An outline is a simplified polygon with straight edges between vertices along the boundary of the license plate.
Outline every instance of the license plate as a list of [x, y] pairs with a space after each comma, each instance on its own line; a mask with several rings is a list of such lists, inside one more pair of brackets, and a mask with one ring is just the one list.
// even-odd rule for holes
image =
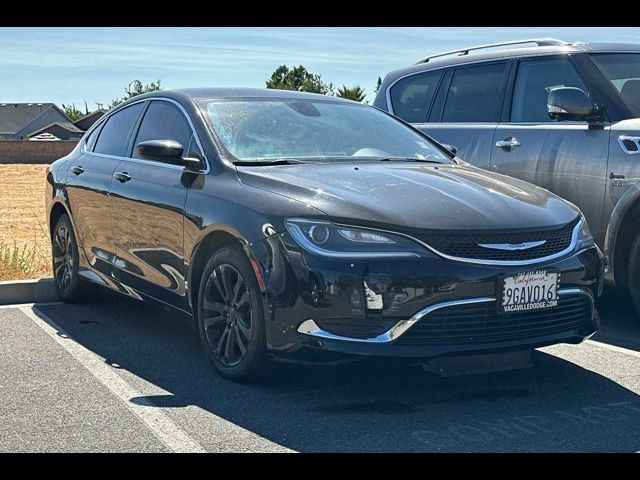
[[552, 308], [558, 305], [557, 297], [559, 274], [542, 270], [523, 273], [512, 276], [506, 276], [501, 279], [501, 287], [498, 291], [502, 293], [499, 304], [499, 313], [515, 313]]

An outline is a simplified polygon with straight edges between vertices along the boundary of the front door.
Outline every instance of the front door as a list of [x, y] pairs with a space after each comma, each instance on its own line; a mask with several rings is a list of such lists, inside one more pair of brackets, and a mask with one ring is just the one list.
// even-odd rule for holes
[[610, 130], [608, 126], [591, 126], [584, 122], [558, 122], [550, 120], [547, 111], [547, 97], [550, 89], [563, 86], [581, 88], [590, 95], [589, 89], [567, 57], [553, 57], [520, 60], [517, 71], [511, 104], [509, 121], [499, 124], [494, 133], [492, 145], [491, 170], [525, 180], [547, 189], [577, 205], [583, 212], [596, 241], [602, 246], [605, 232], [602, 223], [603, 205], [605, 193]]
[[184, 211], [188, 189], [195, 176], [179, 165], [140, 158], [134, 148], [138, 143], [150, 140], [175, 140], [185, 147], [185, 155], [192, 139], [192, 130], [183, 112], [176, 104], [163, 100], [152, 100], [145, 113], [131, 148], [130, 157], [118, 165], [111, 188], [112, 221], [116, 245], [117, 258], [114, 263], [114, 274], [118, 280], [138, 291], [182, 309], [186, 309], [185, 286], [186, 268], [184, 258], [183, 229]]

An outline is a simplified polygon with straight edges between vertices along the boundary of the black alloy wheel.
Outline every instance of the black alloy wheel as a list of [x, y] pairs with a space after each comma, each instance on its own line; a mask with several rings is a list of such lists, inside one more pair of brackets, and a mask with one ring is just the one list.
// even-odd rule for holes
[[219, 362], [227, 367], [238, 365], [246, 354], [251, 337], [252, 314], [248, 288], [242, 276], [233, 266], [226, 264], [221, 264], [214, 269], [207, 281], [203, 306], [203, 323], [208, 342]]
[[205, 352], [216, 368], [224, 377], [239, 381], [249, 381], [258, 377], [267, 362], [267, 354], [263, 305], [258, 283], [250, 263], [240, 247], [224, 247], [214, 254], [205, 267], [200, 285], [198, 300], [198, 324], [203, 345]]

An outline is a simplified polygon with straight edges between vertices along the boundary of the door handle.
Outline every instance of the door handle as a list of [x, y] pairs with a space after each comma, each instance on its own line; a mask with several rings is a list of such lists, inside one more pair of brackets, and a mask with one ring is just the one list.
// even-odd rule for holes
[[609, 176], [609, 179], [612, 180], [616, 179], [620, 180], [625, 179], [625, 175], [615, 174], [612, 171]]
[[84, 173], [84, 169], [82, 166], [78, 165], [72, 167], [71, 170], [75, 175], [79, 175], [83, 173]]
[[499, 148], [507, 149], [511, 150], [520, 146], [521, 146], [520, 141], [519, 143], [515, 137], [507, 137], [506, 139], [502, 140], [496, 142], [495, 146]]
[[118, 172], [118, 171], [113, 174], [114, 178], [123, 183], [131, 180], [131, 176], [126, 172]]

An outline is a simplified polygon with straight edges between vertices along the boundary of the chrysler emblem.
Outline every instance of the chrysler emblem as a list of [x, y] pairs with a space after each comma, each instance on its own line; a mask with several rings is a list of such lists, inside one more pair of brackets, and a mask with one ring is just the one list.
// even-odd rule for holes
[[529, 242], [517, 243], [510, 243], [482, 244], [478, 244], [478, 246], [489, 249], [514, 251], [531, 249], [532, 248], [543, 245], [547, 240], [542, 240], [540, 241]]

